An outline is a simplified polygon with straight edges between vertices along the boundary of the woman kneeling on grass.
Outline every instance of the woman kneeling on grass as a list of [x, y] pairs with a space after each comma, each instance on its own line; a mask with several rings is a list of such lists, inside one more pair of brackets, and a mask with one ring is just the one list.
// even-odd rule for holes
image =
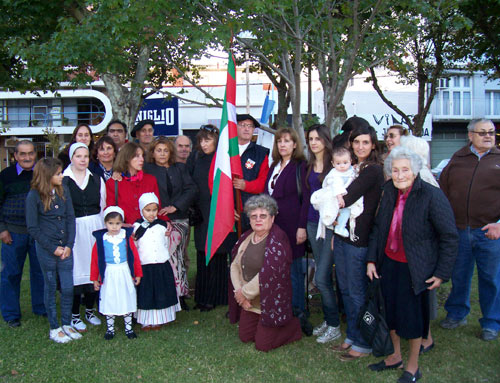
[[381, 287], [386, 310], [386, 318], [395, 352], [379, 363], [369, 365], [370, 370], [377, 371], [399, 368], [402, 364], [400, 337], [409, 339], [409, 356], [403, 375], [398, 379], [400, 383], [414, 382], [422, 376], [418, 364], [418, 360], [422, 339], [427, 337], [429, 329], [429, 291], [438, 288], [442, 282], [450, 279], [458, 248], [458, 236], [452, 210], [448, 201], [441, 190], [421, 180], [419, 174], [422, 164], [420, 157], [409, 149], [404, 147], [395, 147], [385, 161], [384, 169], [387, 176], [393, 179], [384, 185], [383, 194], [370, 238], [367, 268], [367, 274], [370, 279], [381, 277]]
[[235, 323], [239, 320], [239, 337], [244, 342], [255, 342], [256, 349], [262, 351], [268, 351], [294, 341], [301, 339], [300, 321], [292, 315], [292, 290], [290, 273], [292, 260], [292, 253], [287, 235], [274, 222], [277, 211], [277, 203], [272, 197], [265, 195], [258, 195], [250, 198], [245, 204], [245, 212], [250, 219], [251, 230], [243, 234], [232, 250], [231, 281], [234, 288], [234, 298], [230, 299], [230, 322]]
[[[62, 164], [59, 159], [47, 158], [39, 161], [35, 167], [30, 191], [27, 196], [26, 203], [26, 212], [27, 230], [34, 239], [38, 258], [44, 279], [44, 301], [50, 326], [49, 338], [58, 343], [66, 343], [73, 339], [78, 339], [82, 337], [71, 325], [71, 318], [73, 299], [73, 262], [72, 249], [75, 239], [75, 216], [69, 190], [63, 184]], [[59, 278], [61, 295], [60, 304], [62, 326], [60, 326], [57, 315], [56, 296], [57, 281]]]

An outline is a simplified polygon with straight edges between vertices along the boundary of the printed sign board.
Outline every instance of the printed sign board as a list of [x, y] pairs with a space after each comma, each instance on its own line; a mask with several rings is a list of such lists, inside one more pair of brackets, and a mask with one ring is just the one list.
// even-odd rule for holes
[[[360, 114], [356, 116], [366, 119], [370, 124], [377, 132], [377, 136], [379, 140], [383, 141], [386, 133], [388, 129], [391, 125], [401, 125], [409, 130], [408, 126], [404, 120], [398, 114], [394, 113], [388, 113], [384, 114]], [[428, 141], [432, 140], [432, 117], [429, 113], [426, 118], [423, 128], [422, 138]], [[413, 117], [411, 114], [409, 117]]]
[[148, 98], [144, 100], [143, 105], [138, 114], [136, 119], [136, 123], [147, 119], [155, 121], [154, 135], [176, 136], [179, 135], [179, 122], [178, 99], [174, 98], [169, 99], [163, 98]]

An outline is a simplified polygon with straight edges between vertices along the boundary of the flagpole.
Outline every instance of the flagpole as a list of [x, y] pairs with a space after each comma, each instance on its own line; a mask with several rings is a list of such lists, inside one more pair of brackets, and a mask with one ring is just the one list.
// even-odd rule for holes
[[237, 232], [238, 238], [240, 238], [242, 234], [242, 220], [241, 201], [241, 192], [239, 189], [235, 189], [236, 191], [236, 211], [239, 217], [238, 221], [237, 222]]

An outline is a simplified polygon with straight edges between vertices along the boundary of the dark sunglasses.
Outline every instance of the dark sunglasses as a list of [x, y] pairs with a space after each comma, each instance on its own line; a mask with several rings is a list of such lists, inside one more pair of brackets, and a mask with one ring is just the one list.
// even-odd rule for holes
[[202, 125], [200, 128], [200, 130], [204, 130], [209, 132], [211, 133], [215, 133], [217, 132], [217, 128], [214, 127], [210, 125]]
[[481, 131], [479, 132], [475, 131], [471, 131], [471, 133], [473, 133], [477, 134], [481, 137], [484, 137], [488, 135], [493, 137], [497, 133], [494, 131]]

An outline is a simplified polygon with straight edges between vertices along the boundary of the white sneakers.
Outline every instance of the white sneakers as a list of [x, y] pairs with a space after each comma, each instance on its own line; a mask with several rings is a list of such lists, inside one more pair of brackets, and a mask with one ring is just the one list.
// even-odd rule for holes
[[78, 332], [83, 332], [87, 331], [87, 327], [85, 323], [80, 319], [80, 315], [78, 315], [72, 314], [71, 326], [75, 328]]
[[85, 315], [86, 321], [92, 325], [97, 326], [101, 324], [101, 320], [94, 314], [95, 310], [96, 309], [92, 309], [90, 310], [86, 309], [86, 311]]
[[[87, 331], [87, 326], [81, 319], [79, 313], [78, 315], [72, 314], [72, 318], [71, 325], [79, 332], [83, 332]], [[86, 310], [85, 313], [85, 319], [88, 323], [92, 325], [97, 326], [101, 324], [101, 320], [94, 314], [94, 309], [90, 310]]]
[[63, 325], [62, 328], [66, 334], [68, 336], [73, 340], [79, 339], [82, 338], [82, 335], [75, 329], [71, 326], [69, 325]]
[[65, 332], [62, 327], [60, 327], [56, 329], [51, 329], [49, 332], [49, 338], [55, 342], [58, 343], [66, 343], [72, 340]]
[[82, 336], [76, 329], [69, 325], [64, 325], [56, 329], [51, 329], [49, 332], [49, 338], [57, 343], [66, 343], [70, 341], [82, 338]]
[[325, 321], [320, 325], [313, 329], [313, 335], [317, 336], [319, 337], [315, 340], [319, 343], [326, 343], [334, 340], [339, 338], [341, 336], [340, 327], [340, 326], [335, 327], [331, 326], [328, 326], [327, 322]]
[[313, 329], [313, 335], [316, 336], [322, 335], [326, 330], [328, 326], [326, 321], [325, 321], [318, 326]]

